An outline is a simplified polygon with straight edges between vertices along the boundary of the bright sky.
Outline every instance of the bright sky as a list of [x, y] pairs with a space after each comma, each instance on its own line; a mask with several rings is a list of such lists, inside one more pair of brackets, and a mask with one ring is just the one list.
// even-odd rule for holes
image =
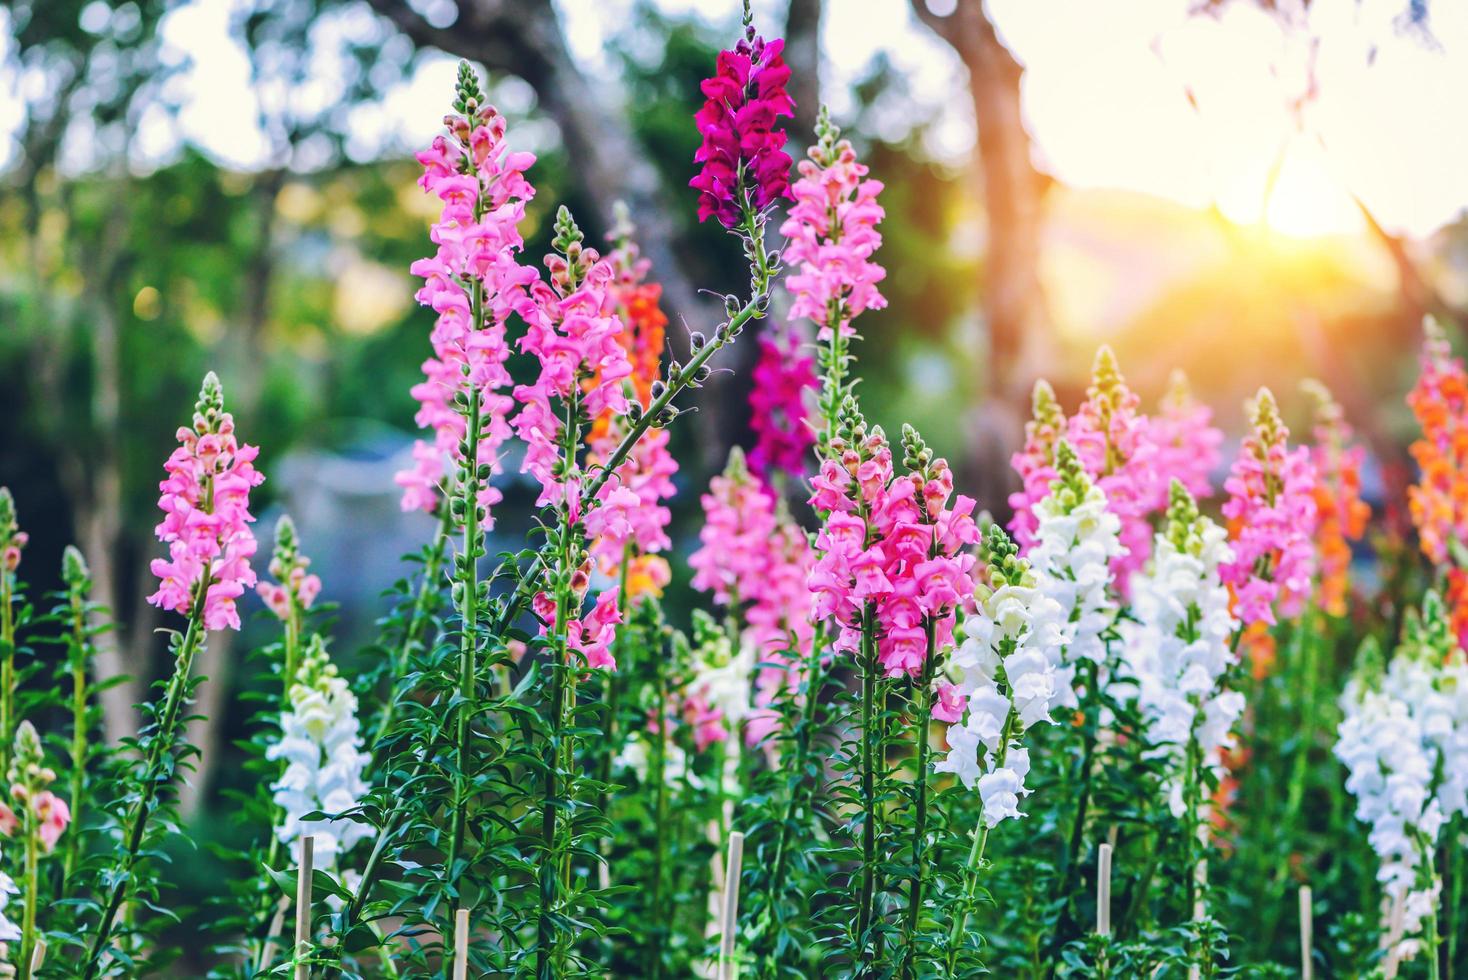
[[[1358, 195], [1387, 227], [1422, 237], [1468, 207], [1468, 120], [1448, 99], [1468, 90], [1468, 4], [1447, 0], [1431, 3], [1433, 40], [1397, 23], [1408, 0], [1316, 0], [1289, 31], [1244, 0], [1229, 5], [1219, 17], [1188, 15], [1196, 0], [1136, 0], [1103, 4], [1088, 0], [988, 0], [1003, 37], [1026, 67], [1023, 103], [1041, 166], [1067, 185], [1144, 191], [1198, 207], [1215, 203], [1236, 222], [1265, 220], [1279, 232], [1306, 235], [1357, 230], [1361, 222], [1350, 195]], [[838, 120], [851, 108], [847, 87], [880, 52], [905, 76], [914, 99], [934, 108], [939, 122], [928, 142], [933, 153], [960, 161], [972, 141], [973, 121], [961, 69], [947, 49], [916, 22], [905, 0], [827, 0], [822, 86]], [[195, 0], [168, 18], [164, 33], [177, 58], [191, 51], [193, 64], [173, 82], [185, 103], [177, 127], [162, 118], [144, 121], [139, 146], [144, 162], [167, 159], [184, 135], [229, 165], [259, 165], [269, 144], [252, 123], [256, 106], [244, 54], [228, 37], [232, 0]], [[386, 91], [378, 107], [359, 109], [350, 120], [349, 154], [362, 160], [422, 144], [437, 130], [454, 69], [451, 58], [422, 61], [413, 78]], [[633, 0], [561, 0], [571, 46], [591, 71], [609, 68], [603, 43], [626, 22]], [[347, 7], [313, 29], [322, 50], [312, 84], [291, 98], [298, 104], [330, 105], [334, 98], [332, 41], [373, 28], [366, 9]], [[668, 12], [696, 12], [716, 23], [733, 24], [740, 0], [657, 0]], [[900, 105], [876, 116], [877, 136], [900, 137], [909, 114]], [[781, 24], [785, 0], [755, 0], [760, 22]], [[13, 100], [0, 98], [0, 133], [14, 130], [19, 118]], [[1317, 66], [1318, 93], [1294, 111], [1306, 89], [1311, 57]], [[523, 86], [508, 86], [496, 98], [529, 105]], [[549, 133], [521, 130], [521, 137], [535, 143]], [[0, 75], [4, 87], [25, 86], [25, 80]], [[0, 143], [0, 164], [16, 150]]]

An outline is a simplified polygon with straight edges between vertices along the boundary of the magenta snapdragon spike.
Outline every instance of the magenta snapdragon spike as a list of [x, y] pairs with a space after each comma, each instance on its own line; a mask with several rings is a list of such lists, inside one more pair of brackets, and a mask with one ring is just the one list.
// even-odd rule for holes
[[1130, 575], [1144, 566], [1150, 553], [1153, 534], [1150, 516], [1159, 504], [1159, 484], [1165, 484], [1157, 467], [1157, 449], [1147, 416], [1139, 410], [1140, 397], [1125, 383], [1111, 349], [1104, 345], [1098, 350], [1086, 399], [1068, 423], [1067, 438], [1089, 474], [1106, 494], [1107, 506], [1121, 521], [1120, 539], [1125, 549], [1111, 562], [1117, 586], [1123, 595], [1127, 594]]
[[782, 56], [784, 40], [767, 41], [756, 33], [747, 3], [744, 35], [733, 49], [718, 54], [715, 75], [700, 85], [706, 101], [694, 118], [703, 140], [693, 159], [701, 168], [689, 185], [699, 191], [699, 221], [714, 217], [731, 230], [746, 224], [758, 213], [788, 195], [791, 158], [783, 149], [788, 135], [777, 126], [780, 119], [792, 117], [795, 106], [786, 89], [791, 73]]
[[179, 428], [176, 435], [179, 444], [165, 464], [167, 476], [160, 484], [159, 508], [166, 514], [155, 530], [159, 540], [169, 545], [169, 558], [152, 560], [151, 571], [160, 579], [158, 590], [147, 599], [151, 604], [186, 615], [192, 614], [197, 590], [204, 587], [203, 624], [209, 630], [241, 627], [235, 601], [257, 581], [249, 561], [258, 546], [249, 526], [254, 519], [249, 512], [249, 491], [265, 479], [253, 466], [259, 448], [237, 442], [232, 415], [224, 410], [222, 388], [212, 371], [204, 379], [191, 426]]
[[1035, 506], [1050, 494], [1052, 484], [1058, 477], [1054, 464], [1056, 445], [1066, 434], [1066, 418], [1049, 383], [1041, 378], [1034, 385], [1032, 396], [1032, 418], [1025, 426], [1025, 441], [1022, 449], [1014, 454], [1011, 463], [1021, 480], [1021, 489], [1010, 495], [1008, 501], [1013, 513], [1009, 528], [1020, 548], [1026, 552], [1034, 544], [1038, 522], [1034, 510]]
[[950, 469], [942, 459], [932, 460], [913, 432], [905, 432], [910, 473], [894, 476], [891, 451], [879, 426], [867, 432], [864, 422], [847, 420], [844, 434], [832, 442], [840, 456], [826, 459], [812, 482], [811, 506], [829, 515], [816, 540], [817, 560], [809, 578], [817, 621], [831, 621], [837, 629], [834, 649], [855, 653], [860, 646], [864, 608], [870, 603], [875, 611], [878, 659], [888, 676], [920, 676], [929, 651], [926, 630], [932, 626], [934, 653], [951, 643], [955, 612], [962, 598], [972, 594], [974, 557], [969, 551], [981, 536], [973, 519], [974, 499], [954, 494]]
[[793, 204], [779, 232], [789, 240], [782, 256], [795, 270], [785, 280], [792, 297], [791, 319], [807, 319], [816, 325], [820, 342], [854, 335], [852, 320], [868, 309], [883, 309], [887, 305], [877, 286], [885, 277], [885, 270], [872, 259], [883, 240], [876, 227], [885, 214], [877, 199], [884, 186], [880, 181], [865, 178], [869, 169], [859, 162], [849, 141], [842, 139], [823, 106], [816, 131], [818, 140], [798, 166], [799, 178], [792, 187]]
[[809, 419], [808, 392], [814, 391], [817, 385], [813, 358], [801, 352], [793, 332], [774, 338], [763, 336], [759, 338], [760, 355], [752, 375], [753, 387], [750, 397], [751, 416], [750, 425], [755, 434], [755, 444], [749, 455], [749, 466], [754, 473], [769, 482], [779, 472], [798, 479], [805, 475], [807, 454], [816, 440]]
[[[506, 321], [510, 314], [530, 309], [527, 287], [537, 279], [534, 269], [520, 265], [515, 255], [524, 245], [517, 228], [535, 191], [523, 174], [536, 161], [533, 154], [508, 150], [505, 119], [493, 107], [461, 100], [445, 121], [450, 133], [436, 138], [430, 149], [416, 156], [425, 169], [419, 184], [443, 203], [440, 216], [430, 235], [438, 247], [434, 256], [414, 262], [412, 272], [426, 280], [415, 297], [438, 314], [431, 338], [434, 355], [422, 364], [426, 379], [411, 390], [420, 407], [414, 419], [422, 429], [432, 431], [432, 442], [418, 441], [413, 448], [413, 465], [394, 477], [404, 489], [403, 510], [434, 510], [453, 474], [452, 462], [459, 462], [468, 424], [456, 402], [471, 386], [480, 392], [483, 432], [478, 441], [478, 457], [498, 473], [498, 450], [511, 433], [506, 419], [514, 403], [505, 392], [511, 381], [507, 368]], [[478, 497], [487, 530], [493, 526], [490, 508], [502, 498], [500, 492], [483, 479]]]
[[1211, 475], [1219, 463], [1223, 434], [1212, 422], [1212, 408], [1194, 398], [1184, 372], [1177, 370], [1172, 374], [1167, 392], [1161, 400], [1159, 410], [1150, 420], [1155, 450], [1155, 466], [1162, 478], [1156, 481], [1153, 511], [1165, 511], [1168, 505], [1168, 487], [1171, 479], [1178, 479], [1195, 499], [1212, 496]]
[[1234, 590], [1237, 614], [1246, 626], [1260, 621], [1272, 625], [1277, 611], [1289, 617], [1298, 613], [1311, 594], [1315, 565], [1313, 540], [1318, 508], [1314, 497], [1315, 474], [1308, 447], [1288, 448], [1288, 433], [1269, 389], [1261, 389], [1251, 406], [1252, 432], [1245, 438], [1224, 487], [1229, 497], [1222, 507], [1228, 522], [1235, 560], [1220, 567], [1220, 576]]

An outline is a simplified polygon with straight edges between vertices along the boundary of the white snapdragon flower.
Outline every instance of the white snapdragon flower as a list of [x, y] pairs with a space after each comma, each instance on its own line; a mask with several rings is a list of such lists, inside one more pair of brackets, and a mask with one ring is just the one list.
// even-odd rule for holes
[[962, 719], [948, 728], [949, 753], [934, 766], [936, 771], [956, 774], [966, 787], [979, 789], [984, 823], [991, 828], [1007, 818], [1022, 816], [1017, 804], [1029, 791], [1023, 783], [1029, 769], [1029, 756], [1020, 739], [1031, 725], [1053, 721], [1051, 714], [1070, 687], [1060, 685], [1059, 651], [1064, 639], [1064, 613], [1057, 601], [1036, 587], [1029, 565], [998, 525], [990, 527], [985, 546], [991, 589], [980, 595], [977, 611], [964, 622], [965, 638], [952, 655], [952, 664], [962, 673], [957, 687], [966, 704]]
[[1184, 780], [1188, 748], [1195, 745], [1203, 765], [1222, 775], [1221, 752], [1233, 743], [1232, 728], [1245, 707], [1242, 694], [1222, 688], [1227, 669], [1238, 661], [1229, 640], [1239, 625], [1229, 612], [1229, 593], [1219, 576], [1219, 566], [1233, 560], [1224, 529], [1199, 513], [1194, 501], [1180, 482], [1173, 481], [1165, 526], [1156, 534], [1153, 559], [1148, 571], [1132, 576], [1133, 619], [1120, 624], [1124, 660], [1120, 670], [1135, 688], [1137, 705], [1146, 725], [1148, 756], [1169, 762], [1165, 790], [1174, 816], [1182, 816], [1187, 807]]
[[1362, 667], [1348, 685], [1341, 702], [1343, 714], [1334, 753], [1349, 771], [1345, 787], [1356, 799], [1356, 817], [1370, 827], [1368, 839], [1379, 860], [1378, 876], [1390, 905], [1399, 908], [1399, 939], [1393, 953], [1400, 959], [1410, 958], [1422, 948], [1422, 930], [1440, 895], [1442, 880], [1432, 863], [1438, 836], [1448, 817], [1468, 814], [1468, 667], [1436, 594], [1428, 593], [1421, 615], [1410, 617], [1399, 648], [1384, 671], [1374, 647], [1362, 655]]
[[1052, 483], [1050, 494], [1035, 506], [1036, 541], [1028, 556], [1039, 590], [1058, 604], [1064, 636], [1062, 645], [1054, 651], [1061, 707], [1076, 707], [1074, 674], [1078, 663], [1086, 660], [1105, 667], [1107, 659], [1105, 636], [1117, 620], [1118, 606], [1111, 593], [1111, 561], [1126, 551], [1119, 539], [1120, 519], [1107, 509], [1106, 494], [1089, 478], [1069, 444], [1061, 440], [1056, 449], [1057, 479]]
[[359, 731], [356, 697], [328, 659], [319, 637], [314, 637], [288, 695], [288, 708], [281, 717], [281, 739], [267, 750], [267, 759], [286, 762], [285, 772], [272, 787], [274, 801], [281, 811], [282, 821], [276, 832], [279, 840], [299, 856], [299, 840], [307, 835], [315, 837], [314, 854], [317, 865], [327, 871], [335, 868], [339, 857], [372, 833], [368, 826], [345, 818], [306, 820], [305, 816], [311, 812], [340, 813], [359, 805], [368, 790], [363, 774], [371, 756], [361, 750], [363, 740]]

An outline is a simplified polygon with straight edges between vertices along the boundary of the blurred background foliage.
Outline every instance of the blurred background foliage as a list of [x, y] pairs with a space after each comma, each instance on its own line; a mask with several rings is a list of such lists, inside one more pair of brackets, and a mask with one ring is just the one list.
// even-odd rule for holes
[[[414, 305], [408, 263], [426, 252], [431, 207], [417, 187], [411, 140], [384, 130], [403, 82], [461, 55], [486, 68], [515, 143], [538, 152], [526, 256], [544, 254], [553, 208], [568, 202], [595, 241], [603, 236], [612, 199], [628, 198], [673, 317], [706, 328], [714, 307], [695, 290], [735, 291], [743, 271], [735, 242], [696, 220], [689, 191], [699, 84], [738, 22], [734, 3], [710, 3], [706, 12], [635, 0], [606, 46], [614, 80], [578, 65], [562, 33], [572, 2], [494, 0], [16, 0], [0, 11], [0, 119], [10, 136], [0, 173], [0, 484], [12, 487], [31, 542], [23, 572], [37, 591], [56, 587], [61, 547], [79, 542], [121, 624], [99, 667], [134, 679], [110, 692], [106, 720], [113, 739], [130, 730], [143, 686], [163, 669], [158, 613], [145, 604], [159, 470], [207, 368], [218, 370], [244, 437], [262, 446], [261, 536], [283, 508], [293, 513], [340, 616], [340, 655], [370, 640], [379, 594], [400, 574], [396, 559], [426, 535], [425, 518], [398, 515], [391, 473], [405, 459], [431, 316]], [[1361, 234], [1300, 237], [1133, 191], [1064, 187], [1043, 170], [1025, 129], [1021, 66], [978, 1], [911, 2], [910, 29], [948, 52], [952, 81], [944, 99], [921, 98], [889, 59], [876, 56], [840, 92], [816, 91], [823, 18], [864, 16], [849, 0], [775, 0], [757, 5], [768, 34], [787, 26], [804, 127], [818, 98], [839, 101], [839, 121], [883, 183], [887, 310], [862, 317], [863, 404], [890, 431], [908, 420], [954, 462], [963, 488], [1000, 513], [1032, 380], [1043, 373], [1073, 405], [1098, 342], [1109, 342], [1150, 405], [1179, 366], [1237, 434], [1243, 398], [1262, 382], [1279, 390], [1298, 432], [1306, 425], [1299, 378], [1325, 379], [1371, 445], [1377, 501], [1403, 481], [1408, 418], [1401, 407], [1424, 311], [1458, 322], [1468, 290], [1468, 229], [1460, 220], [1414, 240], [1381, 228], [1364, 205]], [[256, 682], [244, 653], [264, 635], [258, 617], [239, 638], [213, 638], [196, 738], [206, 753], [187, 806], [205, 835], [227, 835], [231, 746], [250, 710], [239, 697]], [[744, 442], [751, 342], [742, 342], [674, 439], [681, 467], [674, 536], [684, 550], [697, 532], [697, 496], [732, 445]], [[189, 139], [181, 115], [237, 111], [229, 92], [189, 90], [190, 67], [215, 53], [193, 45], [186, 15], [222, 17], [247, 70], [254, 114], [248, 167]], [[498, 530], [507, 544], [527, 525], [531, 493], [511, 478]], [[967, 120], [971, 146], [934, 152], [934, 130], [953, 112]], [[688, 570], [675, 557], [671, 615], [686, 619]], [[1289, 31], [1287, 4], [1262, 4]], [[419, 132], [431, 132], [441, 106], [424, 110]], [[791, 127], [797, 157], [808, 130]]]

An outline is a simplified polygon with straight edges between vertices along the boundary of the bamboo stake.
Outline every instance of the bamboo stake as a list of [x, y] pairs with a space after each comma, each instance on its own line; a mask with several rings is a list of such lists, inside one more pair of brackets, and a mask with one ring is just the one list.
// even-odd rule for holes
[[744, 833], [732, 830], [729, 837], [727, 860], [725, 864], [724, 887], [724, 897], [719, 964], [719, 980], [734, 980], [737, 974], [737, 966], [734, 958], [744, 840]]
[[469, 910], [465, 908], [458, 908], [455, 915], [454, 958], [452, 973], [453, 980], [467, 980], [468, 968]]
[[268, 937], [264, 945], [259, 965], [260, 970], [267, 970], [273, 961], [277, 945], [276, 938], [280, 933], [283, 927], [285, 915], [290, 905], [289, 896], [283, 895], [277, 902], [274, 914], [268, 928]]
[[301, 839], [301, 854], [298, 871], [298, 883], [296, 907], [296, 929], [295, 934], [297, 963], [295, 969], [295, 980], [309, 980], [310, 966], [304, 961], [311, 949], [311, 925], [312, 881], [314, 858], [314, 836], [307, 835]]
[[1111, 887], [1113, 848], [1112, 843], [1104, 843], [1099, 846], [1096, 924], [1096, 933], [1104, 937], [1111, 935]]
[[1302, 961], [1301, 974], [1302, 980], [1313, 980], [1313, 919], [1312, 890], [1310, 886], [1304, 885], [1299, 890], [1299, 923]]
[[47, 945], [44, 937], [38, 937], [35, 941], [30, 966], [30, 976], [37, 976], [44, 961], [47, 949]]
[[1385, 980], [1395, 980], [1399, 969], [1399, 946], [1404, 928], [1405, 895], [1391, 899], [1388, 931], [1382, 942], [1389, 949], [1383, 971]]

